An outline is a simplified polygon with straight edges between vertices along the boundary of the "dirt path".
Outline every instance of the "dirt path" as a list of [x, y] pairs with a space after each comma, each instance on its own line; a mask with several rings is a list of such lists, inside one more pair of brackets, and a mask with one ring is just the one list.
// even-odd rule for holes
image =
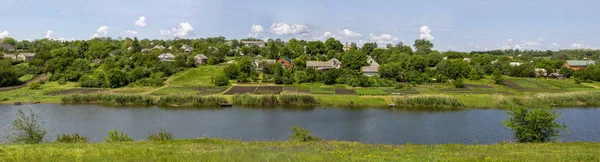
[[29, 81], [28, 81], [23, 84], [17, 86], [5, 87], [0, 88], [0, 92], [2, 92], [11, 90], [21, 88], [27, 86], [32, 83], [45, 79], [49, 78], [48, 77], [46, 74], [42, 74], [40, 75], [39, 75], [35, 78]]

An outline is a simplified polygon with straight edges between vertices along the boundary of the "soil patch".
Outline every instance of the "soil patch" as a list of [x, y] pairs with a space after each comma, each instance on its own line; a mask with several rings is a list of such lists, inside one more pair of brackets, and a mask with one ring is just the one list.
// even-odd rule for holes
[[254, 93], [255, 94], [280, 94], [283, 89], [283, 87], [281, 86], [259, 86]]
[[336, 95], [356, 95], [356, 91], [351, 89], [339, 88], [335, 88], [335, 90], [334, 90]]
[[228, 91], [224, 93], [225, 95], [242, 94], [252, 94], [257, 88], [257, 86], [234, 86]]

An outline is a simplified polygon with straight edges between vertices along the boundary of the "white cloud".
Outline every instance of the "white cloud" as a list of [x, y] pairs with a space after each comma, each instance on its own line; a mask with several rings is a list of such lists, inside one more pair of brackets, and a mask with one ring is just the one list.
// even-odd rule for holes
[[257, 38], [261, 36], [264, 30], [264, 28], [260, 25], [256, 25], [256, 24], [252, 26], [250, 31], [251, 31], [249, 35], [247, 36]]
[[539, 42], [541, 42], [545, 41], [545, 39], [540, 37], [541, 38], [537, 38], [538, 43]]
[[573, 43], [571, 46], [573, 47], [571, 48], [578, 49], [596, 49], [596, 48], [586, 45], [577, 43]]
[[448, 48], [452, 50], [455, 50], [456, 48], [456, 46], [452, 45], [448, 45]]
[[52, 38], [53, 31], [51, 30], [47, 30], [46, 35], [45, 33], [45, 38], [49, 39], [53, 39]]
[[98, 28], [95, 34], [93, 34], [92, 38], [103, 37], [105, 37], [106, 36], [108, 32], [111, 28], [107, 26], [102, 26]]
[[308, 26], [304, 25], [292, 25], [285, 23], [273, 23], [270, 28], [270, 32], [277, 35], [290, 35], [305, 34], [310, 32]]
[[136, 36], [138, 32], [136, 31], [130, 30], [126, 30], [125, 33], [131, 35], [135, 36], [135, 34]]
[[557, 47], [561, 48], [560, 47], [562, 46], [556, 43], [553, 43], [552, 46]]
[[334, 37], [336, 36], [332, 33], [328, 31], [327, 31], [323, 34], [323, 38], [329, 38]]
[[344, 29], [340, 31], [339, 34], [340, 35], [343, 37], [361, 37], [361, 34], [357, 32], [355, 32], [349, 29]]
[[6, 30], [4, 31], [0, 30], [0, 39], [3, 38], [8, 37], [9, 36], [9, 32]]
[[379, 44], [383, 44], [392, 43], [398, 41], [399, 39], [389, 34], [382, 34], [379, 36], [371, 36], [371, 38], [370, 39], [377, 42]]
[[182, 22], [184, 23], [180, 23], [179, 25], [172, 29], [168, 30], [160, 30], [160, 34], [164, 36], [182, 37], [186, 37], [195, 35], [194, 29], [193, 29], [192, 25], [187, 22]]
[[56, 40], [64, 42], [65, 41], [71, 41], [75, 40], [75, 39], [71, 37], [72, 38], [67, 38], [61, 37], [57, 39]]
[[146, 27], [147, 25], [146, 19], [145, 16], [141, 16], [135, 23], [136, 26], [139, 27]]
[[521, 45], [516, 45], [515, 44], [514, 49], [521, 49], [522, 48]]
[[432, 40], [435, 38], [431, 35], [431, 31], [428, 26], [422, 26], [420, 29], [420, 39]]

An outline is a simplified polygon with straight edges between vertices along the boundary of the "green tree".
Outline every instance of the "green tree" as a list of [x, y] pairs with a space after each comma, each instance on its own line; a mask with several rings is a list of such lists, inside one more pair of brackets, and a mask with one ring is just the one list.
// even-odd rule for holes
[[9, 140], [14, 143], [37, 144], [41, 143], [48, 132], [42, 127], [44, 123], [41, 119], [41, 116], [35, 113], [30, 109], [29, 114], [25, 114], [25, 113], [21, 108], [17, 112], [17, 119], [14, 120], [12, 124], [12, 128], [15, 132], [11, 135], [7, 136]]
[[319, 55], [324, 54], [324, 46], [322, 42], [320, 41], [308, 41], [306, 45], [306, 54], [310, 56], [315, 56]]
[[523, 107], [516, 107], [512, 108], [511, 107], [507, 113], [510, 118], [504, 121], [504, 125], [508, 127], [512, 130], [516, 140], [519, 142], [527, 143], [529, 142], [538, 143], [555, 141], [559, 136], [560, 131], [567, 131], [567, 128], [565, 124], [559, 124], [556, 120], [560, 117], [561, 113], [555, 112], [553, 108], [536, 108], [530, 109]]
[[470, 73], [469, 74], [469, 79], [472, 80], [479, 80], [484, 78], [484, 73], [482, 71], [475, 68], [472, 68]]
[[433, 46], [434, 48], [433, 42], [432, 44], [429, 40], [423, 39], [416, 39], [414, 45], [417, 54], [421, 54], [423, 55], [431, 53]]
[[371, 52], [376, 49], [377, 49], [377, 44], [375, 43], [365, 43], [362, 48], [363, 53], [365, 53], [367, 55], [371, 55]]
[[17, 42], [14, 38], [10, 37], [6, 37], [2, 39], [2, 43], [5, 44], [9, 44], [13, 46], [14, 46], [18, 43]]
[[325, 51], [332, 51], [339, 52], [343, 52], [343, 45], [340, 41], [335, 39], [336, 38], [330, 38], [326, 40], [324, 44], [325, 48]]
[[365, 66], [369, 64], [366, 61], [368, 57], [362, 52], [358, 50], [351, 50], [344, 54], [341, 59], [342, 65], [343, 67], [355, 70], [359, 70], [362, 66]]
[[122, 87], [128, 84], [126, 74], [118, 68], [113, 68], [109, 70], [106, 77], [106, 81], [108, 84], [110, 88], [115, 88]]
[[141, 48], [142, 49], [140, 45], [139, 41], [136, 36], [135, 38], [134, 36], [133, 43], [131, 45], [133, 53], [134, 52], [141, 52]]
[[451, 79], [466, 78], [467, 78], [472, 67], [468, 64], [468, 62], [458, 59], [454, 59], [450, 60], [445, 60], [438, 64], [437, 69], [439, 73]]
[[312, 135], [309, 130], [296, 126], [291, 126], [293, 133], [290, 138], [294, 140], [300, 141], [303, 142], [314, 141], [321, 140], [317, 137], [313, 136]]
[[452, 82], [456, 89], [457, 88], [464, 88], [465, 86], [464, 82], [462, 78], [458, 78], [460, 79], [457, 79]]
[[495, 82], [497, 84], [503, 84], [504, 82], [504, 77], [503, 77], [501, 72], [499, 70], [495, 70], [492, 74], [492, 78]]

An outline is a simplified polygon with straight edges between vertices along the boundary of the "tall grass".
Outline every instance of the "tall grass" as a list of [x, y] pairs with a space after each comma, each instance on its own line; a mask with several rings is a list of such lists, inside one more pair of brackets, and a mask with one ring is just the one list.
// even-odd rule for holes
[[415, 96], [413, 97], [395, 98], [395, 103], [397, 107], [410, 108], [445, 108], [449, 109], [456, 108], [464, 108], [465, 104], [463, 103], [458, 99], [454, 97], [440, 96]]
[[279, 102], [276, 96], [272, 95], [257, 96], [253, 96], [248, 94], [238, 94], [233, 96], [232, 101], [233, 99], [233, 104], [237, 105], [246, 106], [276, 106], [280, 103]]
[[73, 135], [67, 134], [57, 135], [56, 142], [61, 143], [87, 143], [88, 141], [88, 137], [79, 135], [78, 133], [71, 134]]
[[286, 106], [297, 106], [312, 105], [316, 105], [317, 103], [317, 102], [314, 96], [308, 95], [280, 95], [280, 97], [279, 97], [281, 105]]
[[600, 105], [600, 92], [573, 92], [571, 93], [563, 93], [557, 94], [543, 93], [531, 96], [517, 97], [514, 96], [510, 97], [506, 97], [500, 102], [501, 106], [515, 105], [526, 106], [564, 106], [595, 106]]
[[227, 99], [223, 97], [209, 96], [162, 96], [164, 97], [160, 97], [157, 103], [160, 106], [176, 106], [195, 107], [218, 106], [223, 103], [228, 103]]
[[94, 103], [114, 105], [152, 105], [154, 101], [152, 97], [148, 96], [138, 95], [121, 95], [103, 94], [81, 95], [77, 94], [75, 95], [65, 96], [61, 97], [61, 103], [66, 104], [83, 104]]

